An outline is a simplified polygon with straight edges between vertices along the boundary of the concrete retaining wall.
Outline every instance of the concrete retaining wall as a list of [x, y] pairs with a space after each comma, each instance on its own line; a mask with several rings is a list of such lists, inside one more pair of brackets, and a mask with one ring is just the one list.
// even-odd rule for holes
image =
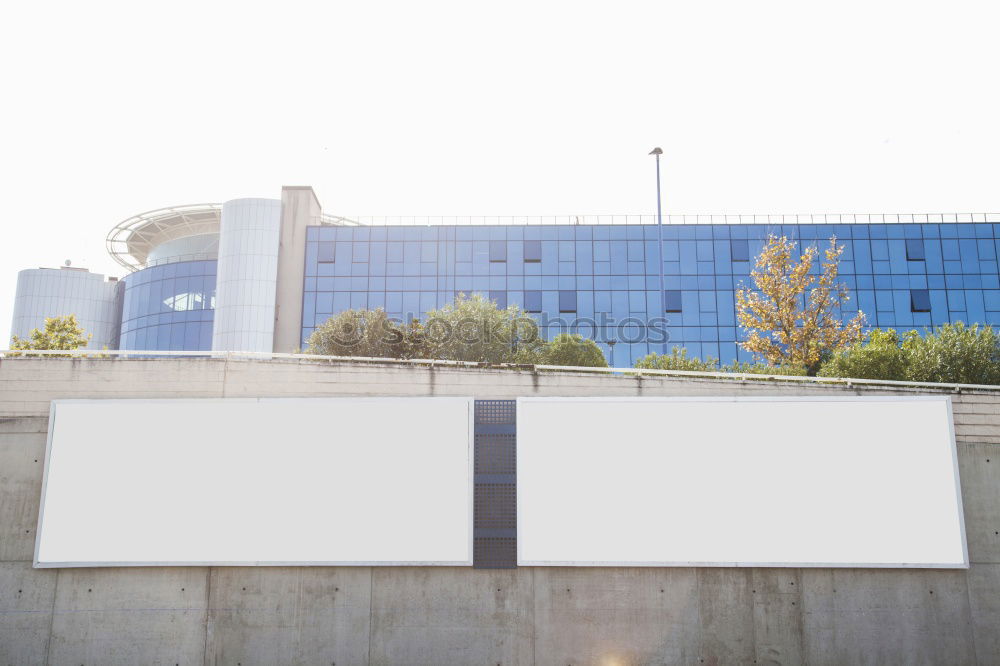
[[774, 663], [845, 664], [1000, 664], [1000, 392], [952, 393], [971, 568], [964, 570], [526, 568], [496, 572], [463, 568], [241, 568], [221, 567], [34, 570], [32, 563], [49, 403], [53, 398], [395, 395], [470, 395], [481, 398], [544, 395], [729, 395], [908, 394], [916, 391], [719, 380], [609, 377], [567, 373], [541, 375], [528, 372], [201, 359], [133, 360], [51, 358], [0, 360], [0, 666], [35, 664], [285, 664], [530, 664], [577, 665]]

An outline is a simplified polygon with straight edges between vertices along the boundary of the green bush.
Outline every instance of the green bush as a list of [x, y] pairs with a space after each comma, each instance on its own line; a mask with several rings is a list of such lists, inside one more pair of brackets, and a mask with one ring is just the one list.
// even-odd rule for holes
[[469, 296], [459, 293], [452, 302], [438, 309], [429, 311], [422, 325], [424, 347], [428, 358], [499, 364], [505, 363], [528, 364], [538, 364], [546, 341], [539, 336], [538, 323], [516, 304], [500, 310], [495, 302], [475, 293]]
[[696, 357], [689, 357], [686, 349], [674, 346], [669, 355], [652, 353], [638, 360], [633, 367], [641, 369], [678, 370], [687, 371], [720, 372], [748, 374], [798, 376], [806, 376], [806, 369], [798, 366], [776, 366], [764, 363], [745, 363], [736, 362], [726, 365], [720, 365], [719, 359], [707, 357], [703, 360]]
[[742, 374], [772, 375], [789, 376], [806, 376], [808, 373], [806, 368], [798, 366], [786, 365], [779, 365], [777, 366], [764, 363], [733, 362], [732, 364], [721, 366], [720, 371], [724, 372]]
[[397, 358], [410, 358], [421, 355], [419, 343], [412, 327], [406, 327], [390, 319], [381, 308], [373, 310], [346, 310], [331, 317], [315, 329], [307, 341], [307, 353], [322, 355]]
[[665, 354], [651, 353], [635, 362], [634, 367], [640, 369], [676, 370], [687, 371], [719, 371], [719, 360], [711, 357], [702, 360], [696, 357], [689, 357], [687, 349], [673, 346], [669, 355]]
[[977, 325], [968, 328], [961, 322], [940, 326], [933, 333], [921, 337], [913, 330], [906, 334], [902, 347], [907, 359], [907, 379], [914, 381], [1000, 385], [1000, 335], [989, 326], [981, 328]]
[[545, 344], [540, 355], [540, 364], [548, 365], [586, 367], [608, 367], [607, 361], [602, 351], [594, 341], [579, 334], [561, 333]]
[[902, 348], [902, 340], [894, 329], [872, 331], [864, 341], [855, 344], [847, 349], [832, 356], [820, 369], [818, 376], [876, 379], [904, 379], [907, 375], [907, 363], [906, 354]]
[[368, 310], [347, 310], [333, 316], [315, 329], [307, 342], [307, 353], [323, 355], [396, 358], [403, 359], [435, 359], [493, 363], [539, 363], [547, 343], [538, 336], [538, 323], [517, 306], [499, 309], [496, 303], [477, 294], [467, 297], [459, 293], [454, 301], [436, 310], [429, 311], [424, 322], [414, 320], [406, 324], [390, 319], [382, 309]]
[[942, 325], [922, 336], [915, 330], [905, 332], [901, 338], [895, 330], [871, 331], [867, 340], [833, 356], [820, 370], [820, 376], [950, 383], [961, 383], [995, 385], [1000, 384], [1000, 335], [990, 327], [968, 326], [961, 322]]

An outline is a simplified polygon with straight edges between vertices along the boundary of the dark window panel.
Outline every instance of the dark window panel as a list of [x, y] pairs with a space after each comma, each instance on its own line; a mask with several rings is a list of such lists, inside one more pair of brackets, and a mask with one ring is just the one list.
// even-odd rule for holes
[[749, 261], [749, 247], [748, 240], [734, 239], [730, 241], [731, 245], [731, 255], [732, 261]]
[[503, 290], [491, 290], [489, 293], [489, 299], [495, 302], [499, 309], [507, 309], [507, 292]]
[[542, 293], [538, 290], [528, 290], [524, 292], [524, 307], [525, 311], [533, 313], [538, 313], [542, 311]]
[[317, 259], [318, 263], [335, 263], [335, 242], [319, 242], [317, 249]]
[[501, 240], [490, 241], [489, 250], [489, 258], [490, 262], [506, 262], [506, 242]]
[[541, 248], [541, 241], [537, 240], [526, 240], [523, 245], [524, 263], [537, 263], [541, 262], [541, 257], [542, 253]]
[[559, 311], [562, 312], [572, 313], [577, 311], [577, 295], [576, 291], [559, 291]]
[[910, 261], [917, 261], [925, 259], [925, 253], [924, 244], [922, 239], [905, 239], [906, 253], [906, 258]]
[[929, 295], [929, 291], [925, 289], [915, 289], [910, 290], [911, 302], [911, 312], [930, 312], [931, 308]]
[[665, 300], [665, 311], [678, 313], [682, 312], [682, 305], [681, 290], [667, 290], [664, 292]]

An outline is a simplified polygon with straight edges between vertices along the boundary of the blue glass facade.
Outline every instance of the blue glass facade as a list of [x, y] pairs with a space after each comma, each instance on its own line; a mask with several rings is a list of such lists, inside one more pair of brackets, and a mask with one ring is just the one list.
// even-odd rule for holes
[[127, 350], [148, 350], [211, 351], [216, 279], [216, 260], [175, 262], [139, 270], [126, 277], [121, 329], [120, 348]]
[[[863, 309], [870, 327], [918, 329], [957, 320], [1000, 325], [1000, 281], [997, 258], [1000, 241], [1000, 223], [773, 225], [734, 224], [663, 225], [663, 292], [661, 296], [656, 225], [311, 227], [307, 237], [302, 329], [303, 343], [317, 325], [335, 313], [352, 308], [383, 308], [394, 318], [418, 317], [452, 300], [457, 292], [479, 292], [504, 304], [518, 304], [538, 318], [546, 337], [568, 330], [580, 332], [598, 341], [613, 364], [624, 367], [650, 352], [681, 345], [693, 355], [719, 357], [725, 362], [751, 359], [736, 343], [742, 338], [735, 317], [735, 289], [748, 281], [754, 260], [771, 232], [824, 248], [832, 235], [845, 247], [840, 266], [841, 281], [851, 289], [851, 298], [841, 315], [847, 320]], [[662, 317], [667, 343], [647, 324]]]

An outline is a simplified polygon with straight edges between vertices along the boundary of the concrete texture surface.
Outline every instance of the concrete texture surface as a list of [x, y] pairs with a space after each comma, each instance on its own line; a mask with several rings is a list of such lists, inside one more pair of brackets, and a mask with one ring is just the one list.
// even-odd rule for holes
[[353, 567], [32, 569], [49, 401], [55, 398], [405, 395], [472, 395], [481, 398], [552, 395], [713, 395], [926, 394], [928, 390], [845, 387], [700, 379], [606, 377], [572, 373], [545, 374], [488, 370], [211, 359], [135, 360], [53, 359], [0, 359], [0, 666], [34, 664], [337, 664], [502, 664], [629, 666], [635, 664], [1000, 664], [1000, 392], [952, 393], [971, 569], [967, 570], [658, 568], [525, 568], [492, 572], [465, 568]]
[[61, 569], [57, 576], [48, 651], [48, 664], [78, 664], [199, 663], [204, 654], [208, 579], [207, 570], [196, 568], [143, 568], [89, 569]]
[[373, 568], [372, 573], [372, 600], [369, 663], [382, 665], [399, 664], [532, 664], [531, 639], [533, 626], [532, 581], [528, 571], [414, 567], [410, 568]]
[[372, 584], [371, 568], [365, 567], [269, 568], [227, 567], [212, 569], [209, 575], [210, 584], [209, 609], [204, 648], [205, 663], [255, 665], [290, 663], [351, 664], [366, 663], [368, 659]]

